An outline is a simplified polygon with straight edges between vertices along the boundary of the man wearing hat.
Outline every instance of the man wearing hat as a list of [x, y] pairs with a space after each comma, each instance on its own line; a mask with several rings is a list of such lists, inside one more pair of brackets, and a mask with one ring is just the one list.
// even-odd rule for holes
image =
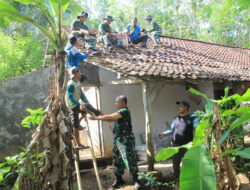
[[122, 40], [118, 38], [118, 34], [117, 33], [113, 33], [111, 28], [110, 25], [114, 20], [112, 16], [108, 15], [105, 19], [104, 17], [105, 22], [101, 24], [100, 25], [98, 31], [98, 37], [99, 41], [104, 42], [107, 48], [112, 49], [113, 45], [116, 44], [117, 44], [117, 47], [123, 48], [122, 41]]
[[71, 33], [74, 37], [75, 36], [81, 40], [82, 40], [82, 43], [87, 43], [89, 44], [88, 49], [92, 49], [92, 50], [97, 52], [99, 50], [95, 49], [96, 45], [96, 39], [92, 38], [88, 38], [85, 36], [95, 36], [94, 32], [88, 28], [88, 26], [84, 24], [84, 23], [88, 17], [88, 13], [84, 12], [81, 12], [77, 18], [77, 20], [74, 20], [71, 27]]
[[[70, 109], [70, 113], [72, 124], [74, 128], [74, 134], [76, 141], [76, 148], [89, 148], [86, 146], [81, 144], [80, 141], [80, 136], [79, 132], [85, 128], [81, 127], [80, 128], [80, 124], [79, 115], [82, 114], [82, 118], [86, 116], [86, 111], [95, 113], [95, 115], [99, 115], [100, 113], [101, 112], [95, 109], [90, 105], [88, 100], [81, 88], [81, 83], [79, 82], [82, 82], [87, 79], [85, 75], [81, 75], [80, 71], [77, 67], [73, 66], [73, 67], [69, 69], [70, 79], [67, 85], [67, 91], [66, 89], [65, 99], [67, 107]], [[84, 102], [86, 104], [82, 104], [81, 105], [80, 100]]]
[[152, 16], [150, 15], [148, 15], [145, 20], [147, 20], [150, 24], [150, 29], [146, 32], [149, 32], [151, 35], [153, 39], [155, 46], [156, 47], [160, 46], [159, 45], [159, 35], [161, 32], [161, 27], [155, 22], [157, 21], [154, 21]]
[[[188, 143], [192, 141], [193, 139], [194, 130], [196, 126], [197, 123], [196, 123], [195, 119], [189, 112], [190, 105], [188, 101], [184, 100], [183, 101], [179, 101], [177, 102], [179, 115], [175, 117], [172, 121], [171, 128], [168, 130], [162, 133], [158, 134], [158, 138], [162, 139], [164, 136], [173, 135], [172, 142], [173, 142], [173, 146], [180, 146]], [[188, 149], [182, 148], [180, 148], [178, 153], [173, 156], [173, 164], [174, 178], [177, 182], [177, 188], [179, 184], [180, 168], [180, 164], [187, 150]]]

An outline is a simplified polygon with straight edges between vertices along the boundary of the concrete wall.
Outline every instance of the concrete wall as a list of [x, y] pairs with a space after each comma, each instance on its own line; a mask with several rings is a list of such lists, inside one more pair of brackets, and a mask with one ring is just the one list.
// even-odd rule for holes
[[[152, 106], [152, 117], [153, 135], [156, 147], [168, 146], [170, 145], [171, 137], [167, 137], [163, 140], [158, 139], [156, 136], [161, 131], [167, 130], [166, 121], [170, 124], [173, 118], [178, 114], [176, 105], [176, 101], [185, 99], [189, 101], [191, 105], [190, 113], [192, 113], [198, 109], [202, 109], [205, 102], [202, 102], [201, 98], [188, 92], [184, 82], [166, 82]], [[142, 91], [141, 84], [124, 84], [120, 85], [105, 85], [100, 88], [101, 108], [103, 112], [108, 114], [116, 111], [114, 103], [116, 97], [122, 94], [128, 97], [128, 107], [131, 112], [133, 128], [136, 138], [136, 145], [141, 145], [142, 143], [140, 136], [141, 134], [145, 133], [145, 121], [143, 104], [142, 99]], [[104, 145], [105, 156], [110, 157], [112, 154], [112, 142], [113, 136], [111, 131], [108, 127], [109, 123], [103, 122], [103, 128], [102, 129]], [[117, 80], [116, 74], [106, 70], [102, 69], [100, 72], [100, 81], [102, 82], [106, 81]], [[199, 84], [200, 91], [207, 93], [210, 98], [213, 98], [213, 93], [212, 82], [205, 82]], [[150, 87], [152, 88], [155, 84], [151, 82]]]
[[0, 85], [0, 160], [7, 156], [16, 154], [21, 151], [20, 147], [27, 146], [30, 141], [30, 137], [31, 135], [28, 129], [21, 127], [21, 121], [28, 115], [27, 108], [36, 109], [41, 107], [45, 108], [46, 104], [44, 101], [49, 94], [48, 83], [49, 85], [48, 76], [48, 69], [43, 70], [45, 71], [37, 70], [29, 73], [23, 76], [16, 78], [11, 78], [1, 84]]
[[[48, 104], [44, 101], [49, 94], [49, 82], [48, 78], [49, 72], [48, 68], [44, 70], [39, 70], [33, 71], [20, 77], [12, 78], [9, 79], [0, 84], [0, 160], [7, 156], [11, 155], [15, 155], [21, 151], [20, 147], [24, 147], [29, 144], [31, 135], [28, 129], [21, 127], [21, 121], [29, 114], [26, 110], [27, 108], [36, 109], [41, 107], [45, 108]], [[81, 63], [82, 72], [86, 74], [88, 79], [85, 83], [98, 84], [99, 80], [98, 67], [89, 63]], [[96, 133], [96, 127], [93, 128], [93, 133]], [[95, 100], [89, 100], [95, 105]], [[100, 148], [98, 143], [94, 145]], [[93, 94], [93, 91], [89, 91], [90, 94]]]

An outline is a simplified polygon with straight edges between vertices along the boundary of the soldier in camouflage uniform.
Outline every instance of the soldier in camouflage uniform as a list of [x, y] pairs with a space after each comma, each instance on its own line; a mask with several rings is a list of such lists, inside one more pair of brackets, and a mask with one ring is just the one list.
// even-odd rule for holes
[[122, 41], [122, 40], [118, 38], [118, 34], [117, 33], [113, 33], [111, 28], [110, 25], [114, 20], [112, 17], [113, 16], [108, 15], [105, 19], [104, 17], [105, 22], [101, 24], [100, 25], [98, 29], [98, 39], [100, 42], [104, 42], [104, 43], [108, 48], [112, 49], [112, 46], [116, 44], [117, 44], [117, 47], [123, 48]]
[[155, 22], [157, 21], [154, 21], [152, 16], [150, 15], [148, 15], [145, 20], [147, 20], [150, 24], [150, 28], [147, 32], [151, 33], [151, 35], [153, 39], [155, 46], [158, 47], [159, 45], [159, 36], [161, 33], [161, 27]]
[[96, 43], [96, 39], [87, 37], [87, 35], [90, 36], [95, 36], [95, 34], [90, 30], [86, 24], [84, 24], [85, 21], [88, 17], [88, 13], [82, 12], [81, 12], [77, 18], [78, 18], [77, 20], [73, 21], [71, 28], [71, 35], [75, 36], [80, 39], [81, 39], [82, 43], [86, 46], [86, 44], [90, 44], [88, 45], [88, 49], [92, 49], [93, 51], [97, 51], [99, 50], [95, 49]]
[[134, 135], [132, 131], [132, 126], [130, 112], [127, 107], [127, 98], [122, 95], [116, 98], [116, 102], [115, 104], [118, 111], [112, 114], [108, 115], [104, 115], [96, 117], [92, 116], [90, 119], [106, 121], [114, 121], [113, 132], [114, 137], [113, 146], [113, 159], [115, 168], [114, 169], [116, 179], [112, 187], [116, 188], [124, 184], [122, 177], [124, 173], [124, 168], [127, 167], [130, 173], [133, 175], [134, 185], [136, 189], [139, 189], [140, 187], [137, 174], [138, 172], [137, 162], [134, 148], [135, 144], [135, 139]]

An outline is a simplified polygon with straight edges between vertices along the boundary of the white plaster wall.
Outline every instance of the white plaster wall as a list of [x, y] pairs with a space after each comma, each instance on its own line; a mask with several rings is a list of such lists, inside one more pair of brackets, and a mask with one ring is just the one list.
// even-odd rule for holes
[[[190, 112], [191, 113], [198, 109], [201, 109], [202, 107], [201, 99], [195, 95], [192, 94], [186, 90], [184, 82], [166, 82], [152, 106], [152, 119], [153, 137], [155, 141], [155, 145], [160, 146], [170, 146], [171, 137], [165, 138], [163, 143], [161, 140], [157, 139], [156, 135], [160, 132], [167, 130], [166, 123], [167, 121], [170, 125], [172, 120], [178, 113], [177, 110], [176, 101], [185, 100], [189, 101], [191, 105]], [[125, 84], [121, 85], [105, 85], [100, 87], [101, 107], [104, 113], [108, 114], [116, 111], [114, 103], [116, 97], [122, 94], [128, 97], [128, 108], [130, 109], [131, 113], [133, 127], [133, 131], [136, 137], [136, 145], [140, 145], [142, 143], [140, 138], [140, 134], [145, 133], [145, 121], [143, 104], [142, 97], [142, 93], [141, 84]], [[103, 135], [104, 147], [105, 156], [108, 157], [112, 156], [112, 144], [113, 136], [111, 131], [108, 126], [109, 125], [107, 122], [103, 122], [103, 126], [102, 131]], [[113, 80], [117, 79], [115, 75], [108, 71], [102, 70], [100, 73], [100, 77], [101, 81], [108, 81], [106, 79]], [[201, 83], [201, 89], [203, 93], [208, 93], [210, 98], [212, 95], [212, 83]], [[156, 84], [151, 82], [150, 86], [151, 88]]]
[[[205, 82], [200, 82], [199, 87], [199, 91], [203, 93], [207, 94], [208, 98], [210, 99], [214, 99], [214, 93], [213, 82], [211, 81], [203, 81]], [[207, 102], [203, 97], [202, 99], [202, 103], [204, 106]]]
[[[100, 142], [98, 125], [98, 121], [96, 121], [88, 120], [89, 128], [90, 128], [90, 132], [94, 148], [96, 154], [99, 155], [100, 153], [101, 148], [100, 146]], [[91, 105], [96, 108], [97, 108], [97, 102], [98, 100], [96, 98], [96, 89], [95, 87], [91, 87], [89, 88], [84, 88], [84, 92]], [[89, 139], [88, 138], [86, 134], [87, 133], [83, 131], [81, 134], [81, 138], [87, 138], [84, 140], [88, 141], [88, 145], [90, 145]], [[82, 119], [81, 125], [83, 126], [87, 126], [86, 122], [83, 120]]]

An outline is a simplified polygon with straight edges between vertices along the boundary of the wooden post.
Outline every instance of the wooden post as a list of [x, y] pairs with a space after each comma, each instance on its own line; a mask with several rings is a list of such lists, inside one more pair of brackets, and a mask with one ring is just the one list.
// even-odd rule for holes
[[147, 155], [148, 171], [153, 171], [154, 169], [154, 144], [152, 136], [151, 123], [151, 116], [152, 118], [151, 111], [151, 107], [149, 89], [149, 82], [147, 81], [143, 81], [142, 84], [142, 89], [143, 101], [144, 107], [145, 121], [146, 127], [145, 125], [146, 137], [146, 141], [147, 151], [146, 149]]

